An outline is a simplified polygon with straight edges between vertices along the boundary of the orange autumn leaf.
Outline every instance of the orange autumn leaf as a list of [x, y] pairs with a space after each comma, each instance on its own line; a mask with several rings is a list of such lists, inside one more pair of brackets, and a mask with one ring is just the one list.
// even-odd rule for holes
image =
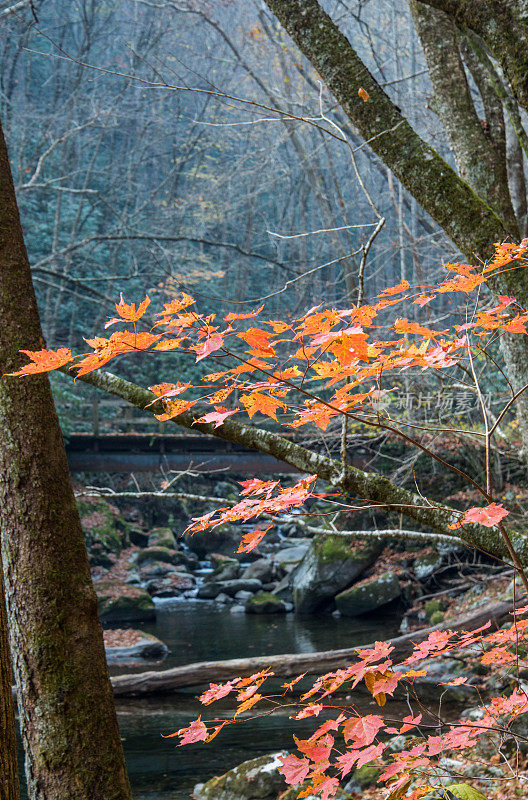
[[94, 352], [75, 364], [78, 378], [79, 377], [101, 367], [114, 357], [118, 355], [146, 350], [162, 337], [148, 332], [119, 331], [112, 334], [109, 339], [97, 337], [85, 341], [94, 348]]
[[206, 341], [203, 344], [199, 345], [195, 348], [197, 356], [195, 361], [198, 362], [212, 353], [222, 348], [224, 343], [222, 334], [218, 333], [214, 333], [212, 336], [208, 337]]
[[369, 100], [370, 96], [368, 92], [362, 87], [358, 90], [358, 96], [364, 101], [362, 102], [366, 102]]
[[177, 314], [184, 309], [195, 303], [194, 297], [182, 292], [181, 298], [172, 300], [164, 305], [163, 311], [158, 313], [156, 316], [161, 317], [166, 317]]
[[273, 335], [273, 333], [260, 329], [251, 327], [247, 331], [237, 334], [238, 337], [242, 339], [254, 350], [266, 355], [274, 355], [275, 351], [270, 345], [269, 340]]
[[395, 286], [384, 289], [381, 293], [380, 293], [375, 297], [383, 297], [400, 293], [406, 291], [410, 288], [410, 283], [405, 280], [399, 284]]
[[278, 409], [286, 410], [286, 406], [283, 402], [269, 395], [258, 392], [252, 392], [254, 393], [242, 395], [240, 398], [241, 403], [244, 405], [250, 418], [253, 418], [254, 414], [258, 412], [266, 416], [272, 417], [273, 419], [277, 420], [276, 414]]
[[437, 337], [446, 331], [438, 332], [425, 327], [415, 322], [411, 322], [406, 318], [401, 319], [397, 319], [394, 325], [394, 329], [396, 333], [410, 333], [416, 335], [421, 335], [422, 337], [433, 338]]
[[243, 535], [241, 542], [237, 550], [238, 554], [243, 552], [248, 553], [255, 549], [273, 525], [271, 523], [267, 528], [254, 530], [248, 533]]
[[128, 304], [124, 301], [122, 292], [120, 298], [120, 302], [115, 304], [117, 312], [120, 318], [116, 318], [109, 320], [105, 325], [105, 329], [116, 323], [120, 322], [123, 320], [134, 323], [140, 319], [145, 314], [146, 310], [150, 303], [150, 299], [148, 295], [145, 298], [139, 305], [137, 309], [135, 303]]
[[55, 370], [72, 361], [73, 357], [70, 348], [62, 348], [56, 351], [50, 350], [31, 351], [27, 350], [20, 350], [19, 352], [24, 353], [32, 360], [18, 371], [6, 374], [10, 376], [16, 376], [36, 374]]
[[240, 714], [250, 709], [257, 703], [262, 699], [262, 694], [256, 693], [239, 705], [237, 710], [234, 715], [235, 718]]
[[226, 322], [230, 322], [236, 320], [248, 319], [256, 316], [260, 314], [264, 307], [265, 306], [261, 306], [260, 308], [254, 311], [246, 313], [239, 313], [241, 314], [234, 313], [230, 313], [225, 316], [224, 319]]
[[178, 746], [182, 746], [188, 744], [206, 740], [208, 733], [205, 725], [199, 717], [198, 719], [193, 721], [188, 727], [180, 729], [174, 733], [164, 736], [164, 738], [172, 738], [178, 736], [181, 740]]

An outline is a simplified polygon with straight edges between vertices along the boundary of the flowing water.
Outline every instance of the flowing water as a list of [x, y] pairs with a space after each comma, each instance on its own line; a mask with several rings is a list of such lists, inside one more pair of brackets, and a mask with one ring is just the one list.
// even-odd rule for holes
[[[205, 710], [195, 700], [196, 688], [176, 695], [118, 702], [117, 708], [120, 728], [135, 800], [181, 800], [188, 797], [194, 785], [226, 770], [249, 758], [292, 746], [292, 724], [287, 711], [225, 728], [211, 743], [177, 748], [174, 740], [162, 737], [186, 725]], [[261, 616], [231, 613], [229, 608], [198, 601], [176, 601], [158, 605], [156, 623], [140, 626], [164, 641], [171, 650], [170, 656], [160, 664], [138, 664], [131, 667], [111, 667], [112, 674], [159, 669], [206, 660], [335, 649], [363, 644], [395, 635], [400, 617], [395, 613], [370, 614], [367, 618], [334, 619], [330, 613], [303, 617], [294, 614]], [[297, 735], [309, 730], [313, 721], [307, 720], [294, 728]], [[207, 718], [219, 712], [213, 706], [208, 708]]]

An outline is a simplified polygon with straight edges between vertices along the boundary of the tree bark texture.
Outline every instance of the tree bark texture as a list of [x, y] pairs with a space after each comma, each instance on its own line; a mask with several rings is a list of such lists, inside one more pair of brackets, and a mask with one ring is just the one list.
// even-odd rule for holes
[[7, 614], [6, 610], [2, 569], [0, 563], [0, 800], [19, 800], [19, 788], [17, 762], [17, 754], [13, 698], [11, 689], [12, 675], [8, 636]]
[[[24, 380], [4, 376], [0, 382], [0, 529], [10, 637], [30, 800], [130, 800], [130, 793], [105, 656], [102, 635], [81, 526], [69, 475], [64, 446], [47, 376], [37, 375]], [[41, 349], [44, 345], [4, 138], [0, 131], [0, 375], [12, 371], [20, 361], [19, 348]]]
[[504, 71], [513, 92], [520, 105], [526, 109], [528, 105], [528, 6], [525, 0], [421, 0], [427, 5], [447, 13], [458, 26], [472, 30], [483, 39]]
[[[516, 222], [508, 190], [504, 141], [504, 130], [496, 150], [491, 134], [491, 127], [497, 135], [497, 121], [488, 101], [487, 106], [491, 120], [480, 120], [477, 115], [468, 84], [459, 48], [459, 36], [455, 25], [446, 14], [415, 0], [411, 0], [410, 5], [416, 29], [422, 45], [434, 90], [433, 109], [439, 116], [447, 135], [460, 175], [487, 204], [494, 209], [512, 233], [516, 230]], [[481, 96], [488, 98], [482, 85]], [[477, 79], [483, 77], [480, 72], [473, 76]], [[497, 95], [492, 91], [495, 100]]]

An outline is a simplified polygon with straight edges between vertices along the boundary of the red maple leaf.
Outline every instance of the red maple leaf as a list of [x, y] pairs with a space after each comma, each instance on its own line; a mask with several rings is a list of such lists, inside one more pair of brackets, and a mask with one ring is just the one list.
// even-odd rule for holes
[[289, 756], [279, 756], [282, 765], [277, 770], [283, 775], [286, 781], [290, 785], [297, 785], [304, 782], [310, 769], [310, 761], [306, 758], [300, 759], [291, 753]]
[[498, 524], [509, 513], [501, 504], [492, 503], [484, 507], [474, 507], [466, 511], [462, 519], [462, 522], [468, 522], [477, 523], [487, 527], [492, 527]]
[[174, 733], [165, 736], [164, 738], [172, 738], [178, 736], [182, 739], [181, 740], [178, 746], [182, 746], [188, 744], [206, 740], [208, 735], [207, 729], [204, 723], [199, 719], [193, 721], [188, 727], [180, 729]]

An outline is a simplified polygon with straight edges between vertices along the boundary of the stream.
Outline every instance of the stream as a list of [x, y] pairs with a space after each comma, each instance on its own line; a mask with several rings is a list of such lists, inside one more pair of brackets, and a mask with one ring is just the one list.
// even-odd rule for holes
[[[292, 723], [286, 711], [225, 728], [211, 743], [177, 748], [174, 740], [161, 737], [185, 726], [205, 710], [195, 699], [197, 690], [193, 688], [175, 695], [118, 701], [117, 710], [134, 800], [181, 800], [188, 797], [195, 784], [222, 773], [244, 760], [292, 746]], [[330, 613], [303, 617], [293, 614], [266, 616], [235, 614], [210, 602], [181, 600], [169, 600], [158, 603], [156, 622], [139, 626], [144, 630], [155, 635], [167, 644], [171, 653], [162, 663], [145, 662], [132, 666], [111, 666], [111, 674], [163, 669], [196, 661], [345, 648], [397, 635], [400, 614], [369, 614], [368, 618], [334, 618]], [[295, 726], [296, 735], [310, 730], [313, 720], [308, 719]], [[223, 712], [211, 708], [210, 717]], [[21, 751], [20, 764], [24, 764]]]

